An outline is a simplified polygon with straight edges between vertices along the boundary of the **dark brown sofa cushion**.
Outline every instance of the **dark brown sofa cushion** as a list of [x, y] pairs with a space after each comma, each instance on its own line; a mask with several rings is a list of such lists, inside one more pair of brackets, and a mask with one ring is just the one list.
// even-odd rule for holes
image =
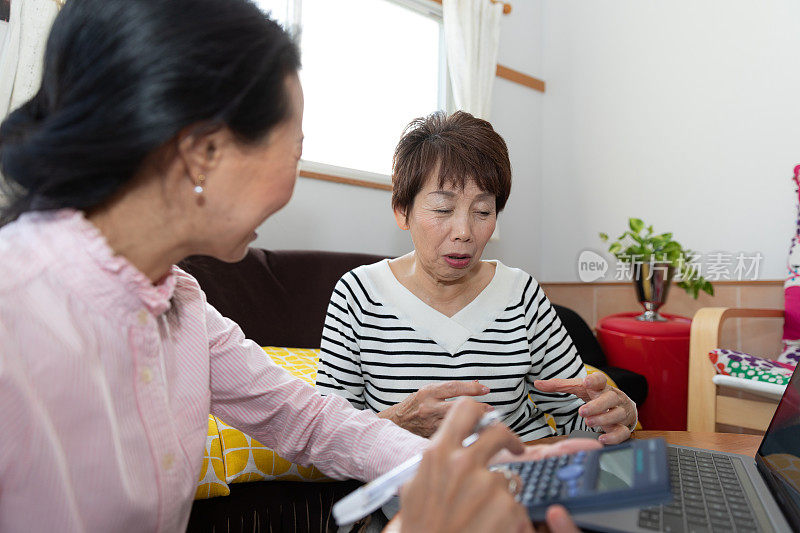
[[262, 346], [319, 348], [326, 310], [334, 286], [342, 275], [355, 267], [376, 262], [386, 257], [377, 255], [316, 251], [270, 251], [251, 247], [245, 258], [240, 262], [231, 264], [207, 257], [196, 256], [186, 259], [179, 266], [194, 276], [206, 294], [209, 302], [222, 314], [239, 324], [246, 336]]

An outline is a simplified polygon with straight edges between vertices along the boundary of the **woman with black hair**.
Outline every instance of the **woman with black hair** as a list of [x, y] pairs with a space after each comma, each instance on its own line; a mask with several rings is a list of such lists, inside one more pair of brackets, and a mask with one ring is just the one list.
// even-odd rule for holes
[[[302, 93], [297, 74], [300, 53], [288, 35], [247, 0], [70, 0], [56, 18], [47, 46], [41, 87], [34, 97], [0, 124], [0, 167], [7, 181], [0, 244], [0, 404], [5, 407], [5, 429], [0, 435], [0, 531], [177, 531], [186, 526], [201, 460], [209, 411], [250, 434], [294, 462], [313, 463], [329, 476], [371, 479], [428, 447], [419, 476], [405, 489], [406, 529], [434, 531], [457, 528], [531, 529], [524, 510], [514, 500], [503, 477], [484, 468], [488, 460], [502, 448], [522, 452], [520, 443], [501, 425], [488, 429], [473, 447], [459, 445], [483, 411], [476, 403], [462, 402], [431, 443], [369, 413], [354, 410], [339, 396], [324, 398], [268, 361], [256, 344], [244, 338], [240, 328], [208, 305], [196, 281], [174, 265], [188, 255], [205, 254], [233, 262], [242, 258], [259, 225], [290, 200], [302, 146]], [[553, 524], [573, 528], [562, 509], [554, 511]]]

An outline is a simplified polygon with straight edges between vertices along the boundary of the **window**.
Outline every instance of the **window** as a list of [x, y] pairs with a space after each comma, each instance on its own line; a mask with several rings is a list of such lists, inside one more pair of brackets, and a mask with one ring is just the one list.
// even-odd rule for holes
[[304, 138], [303, 170], [382, 183], [389, 183], [392, 154], [405, 126], [414, 118], [445, 108], [447, 80], [440, 6], [428, 0], [258, 0], [259, 6], [284, 24], [299, 25], [303, 66], [300, 74], [305, 93]]

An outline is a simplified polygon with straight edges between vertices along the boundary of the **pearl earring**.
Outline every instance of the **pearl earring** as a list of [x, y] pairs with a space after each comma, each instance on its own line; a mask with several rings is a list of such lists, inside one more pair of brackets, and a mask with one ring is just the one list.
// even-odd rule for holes
[[198, 182], [196, 186], [194, 188], [194, 193], [199, 196], [203, 194], [204, 190], [203, 185], [205, 181], [206, 178], [204, 174], [199, 174], [197, 178]]

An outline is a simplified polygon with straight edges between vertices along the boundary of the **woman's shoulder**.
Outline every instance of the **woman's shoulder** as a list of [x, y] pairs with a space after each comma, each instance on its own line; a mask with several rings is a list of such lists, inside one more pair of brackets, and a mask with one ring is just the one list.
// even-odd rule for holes
[[341, 276], [337, 283], [337, 289], [346, 288], [354, 298], [374, 297], [376, 292], [375, 288], [385, 283], [387, 272], [391, 273], [387, 258], [371, 264], [361, 265], [352, 269]]
[[173, 264], [170, 274], [175, 277], [175, 285], [173, 295], [173, 299], [180, 301], [186, 301], [199, 300], [206, 301], [205, 293], [202, 289], [199, 283], [195, 277], [186, 271]]
[[526, 291], [529, 289], [535, 289], [539, 285], [536, 279], [530, 274], [524, 270], [519, 268], [507, 266], [498, 260], [488, 260], [486, 262], [495, 264], [495, 276], [501, 279], [509, 280], [514, 283], [519, 291]]
[[59, 248], [65, 240], [59, 224], [55, 223], [58, 218], [51, 213], [29, 213], [0, 228], [0, 255], [3, 259], [0, 263], [0, 293], [29, 285], [35, 279], [43, 276], [49, 270], [57, 274], [65, 270], [71, 259], [69, 255], [59, 253]]
[[382, 259], [382, 260], [369, 264], [361, 265], [344, 274], [343, 278], [349, 274], [360, 279], [372, 277], [388, 268], [389, 259]]

